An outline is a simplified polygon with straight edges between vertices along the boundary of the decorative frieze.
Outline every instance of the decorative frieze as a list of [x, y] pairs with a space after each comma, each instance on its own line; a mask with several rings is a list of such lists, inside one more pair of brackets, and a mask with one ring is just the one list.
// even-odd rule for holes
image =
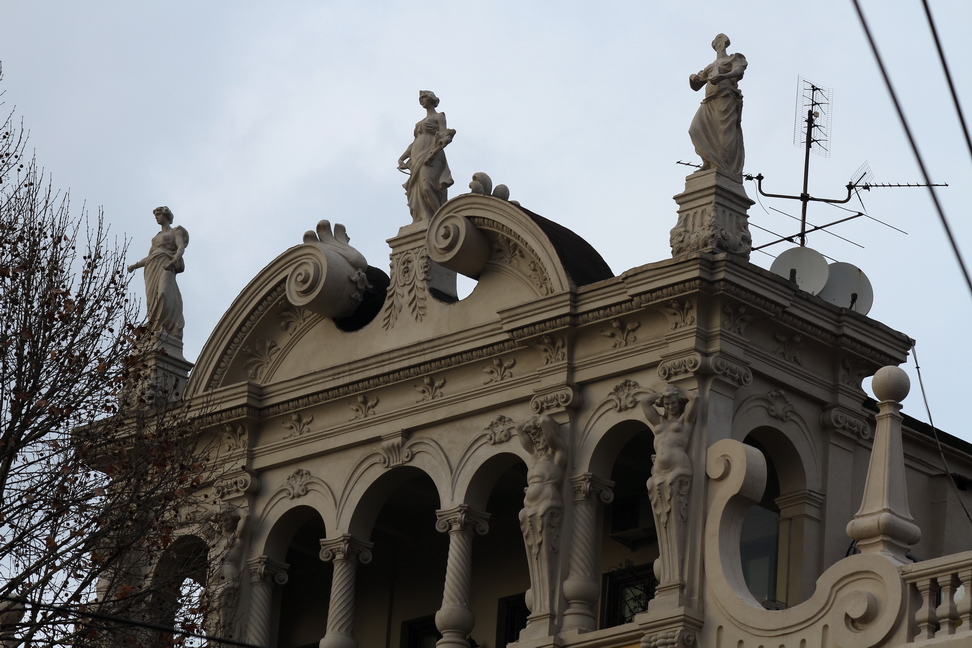
[[349, 420], [352, 421], [366, 418], [375, 414], [375, 409], [379, 401], [377, 396], [372, 400], [368, 399], [367, 394], [359, 394], [356, 399], [348, 404], [350, 409], [354, 412], [354, 416]]
[[638, 340], [634, 333], [641, 324], [637, 321], [632, 321], [624, 325], [619, 318], [615, 318], [610, 321], [611, 329], [601, 329], [601, 334], [606, 337], [612, 339], [612, 348], [618, 349], [623, 348]]
[[436, 380], [430, 376], [425, 376], [420, 384], [412, 385], [421, 396], [416, 403], [427, 402], [443, 396], [441, 389], [446, 383], [446, 378]]
[[802, 342], [803, 338], [801, 334], [796, 334], [789, 336], [782, 334], [775, 334], [774, 337], [782, 345], [775, 349], [774, 353], [788, 361], [800, 366], [804, 365], [798, 354], [804, 350], [805, 346]]
[[500, 357], [496, 357], [492, 359], [490, 364], [482, 368], [483, 372], [487, 374], [487, 379], [483, 382], [487, 385], [496, 382], [501, 382], [506, 379], [513, 377], [512, 369], [515, 365], [515, 358], [511, 358], [506, 362]]
[[280, 424], [286, 429], [291, 431], [282, 438], [287, 439], [293, 437], [300, 437], [310, 431], [310, 425], [315, 418], [311, 415], [305, 416], [298, 412], [292, 414]]

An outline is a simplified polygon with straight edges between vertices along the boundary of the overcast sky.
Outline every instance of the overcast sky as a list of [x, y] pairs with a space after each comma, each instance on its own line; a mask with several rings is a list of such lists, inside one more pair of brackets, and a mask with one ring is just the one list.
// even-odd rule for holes
[[[142, 258], [157, 227], [150, 210], [165, 203], [192, 235], [180, 281], [186, 306], [185, 357], [194, 360], [225, 309], [251, 278], [322, 218], [345, 224], [353, 243], [373, 265], [388, 269], [386, 240], [410, 220], [396, 162], [423, 113], [416, 99], [421, 88], [435, 91], [456, 135], [447, 152], [459, 194], [475, 171], [486, 171], [527, 208], [569, 227], [595, 245], [617, 275], [629, 268], [670, 257], [669, 230], [677, 220], [673, 195], [682, 191], [688, 169], [675, 161], [698, 162], [686, 131], [702, 95], [690, 89], [686, 78], [713, 60], [712, 36], [724, 31], [750, 64], [742, 83], [747, 173], [763, 173], [769, 193], [799, 194], [804, 156], [792, 141], [798, 75], [833, 90], [831, 156], [811, 158], [810, 194], [839, 198], [855, 170], [867, 160], [877, 182], [921, 182], [921, 177], [850, 1], [620, 2], [276, 2], [69, 2], [0, 0], [0, 48], [5, 108], [15, 108], [30, 132], [30, 146], [59, 189], [69, 189], [76, 209], [103, 207], [115, 233], [132, 239], [131, 260]], [[926, 189], [875, 189], [862, 196], [869, 215], [908, 232], [907, 236], [863, 217], [831, 230], [863, 248], [826, 234], [812, 234], [808, 244], [833, 259], [856, 264], [868, 274], [875, 293], [871, 316], [915, 338], [936, 426], [972, 442], [964, 406], [970, 390], [958, 377], [969, 365], [972, 303]], [[972, 256], [972, 167], [919, 1], [864, 0], [863, 6], [935, 182], [949, 183], [939, 194], [961, 247]], [[972, 70], [964, 50], [972, 28], [972, 4], [967, 0], [930, 2], [962, 102], [972, 111]], [[764, 198], [749, 210], [752, 225], [791, 235], [800, 226], [772, 209], [799, 215], [799, 202]], [[913, 389], [904, 411], [927, 421], [911, 362]], [[839, 219], [845, 212], [811, 204], [809, 221], [820, 224]], [[773, 257], [755, 252], [752, 261], [768, 269]], [[756, 245], [774, 237], [753, 227]], [[132, 287], [142, 295], [140, 275]]]

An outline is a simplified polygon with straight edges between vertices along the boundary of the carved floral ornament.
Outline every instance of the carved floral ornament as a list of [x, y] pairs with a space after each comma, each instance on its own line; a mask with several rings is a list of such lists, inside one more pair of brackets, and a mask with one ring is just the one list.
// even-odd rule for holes
[[256, 493], [259, 489], [260, 483], [256, 476], [250, 472], [245, 470], [229, 474], [220, 478], [214, 483], [213, 487], [218, 499], [223, 500], [234, 497], [237, 497], [247, 493]]
[[295, 499], [308, 494], [309, 484], [312, 479], [311, 473], [305, 469], [297, 469], [287, 478], [281, 488], [281, 491], [285, 493], [290, 499]]
[[566, 360], [566, 342], [562, 336], [553, 334], [545, 334], [540, 336], [530, 344], [539, 351], [542, 357], [544, 366], [546, 365]]
[[425, 376], [420, 384], [412, 385], [421, 396], [417, 402], [427, 402], [443, 396], [442, 388], [446, 383], [445, 377], [437, 380], [430, 376]]
[[431, 268], [426, 248], [421, 248], [406, 250], [393, 255], [391, 259], [391, 276], [382, 323], [383, 329], [388, 330], [393, 328], [402, 312], [409, 315], [413, 321], [422, 322], [427, 312], [428, 280]]
[[493, 445], [506, 442], [512, 437], [516, 429], [516, 425], [514, 421], [506, 416], [500, 415], [491, 422], [484, 430], [487, 443]]
[[614, 387], [606, 399], [616, 411], [621, 412], [634, 408], [638, 405], [638, 401], [636, 397], [636, 392], [643, 391], [638, 383], [630, 379], [626, 379]]
[[489, 531], [488, 522], [490, 514], [473, 510], [467, 505], [461, 504], [453, 509], [436, 511], [437, 520], [435, 526], [437, 531], [444, 533], [451, 533], [474, 532], [479, 535], [484, 535]]
[[380, 453], [379, 462], [383, 467], [388, 468], [403, 465], [411, 460], [412, 456], [412, 452], [404, 446], [409, 437], [409, 432], [402, 430], [391, 433], [382, 435], [382, 442], [380, 448]]
[[256, 340], [251, 346], [246, 347], [242, 352], [251, 358], [243, 363], [249, 379], [259, 382], [265, 378], [269, 367], [272, 362], [279, 354], [281, 350], [277, 343], [271, 339], [264, 338]]
[[230, 452], [238, 452], [247, 450], [248, 440], [246, 426], [239, 422], [231, 422], [223, 424], [220, 428], [220, 437], [223, 447]]
[[611, 339], [613, 348], [618, 349], [623, 348], [637, 341], [637, 337], [633, 334], [640, 326], [639, 321], [631, 321], [627, 323], [623, 323], [618, 317], [610, 321], [611, 329], [601, 329], [602, 335]]
[[288, 418], [281, 422], [282, 426], [291, 431], [282, 438], [286, 439], [302, 436], [310, 431], [310, 425], [315, 418], [311, 415], [304, 415], [298, 412], [290, 414]]
[[546, 412], [568, 409], [575, 409], [580, 407], [582, 401], [580, 392], [572, 386], [564, 386], [544, 394], [538, 394], [531, 399], [531, 409], [536, 414], [542, 414]]
[[508, 360], [504, 360], [500, 357], [496, 357], [492, 359], [490, 364], [483, 367], [482, 371], [487, 374], [487, 378], [483, 384], [488, 384], [500, 382], [506, 379], [513, 377], [512, 369], [515, 365], [515, 357]]

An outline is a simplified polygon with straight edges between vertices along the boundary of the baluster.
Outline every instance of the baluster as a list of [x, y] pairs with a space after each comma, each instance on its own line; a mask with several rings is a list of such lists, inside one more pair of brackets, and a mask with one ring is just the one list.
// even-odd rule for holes
[[943, 637], [953, 635], [959, 619], [954, 598], [958, 583], [957, 575], [952, 574], [940, 576], [936, 579], [940, 589], [940, 597], [941, 601], [936, 611], [939, 624], [939, 629], [935, 637]]
[[923, 578], [915, 583], [921, 597], [921, 604], [915, 615], [915, 620], [918, 627], [918, 632], [917, 639], [930, 639], [934, 637], [937, 623], [936, 615], [935, 600], [936, 588], [933, 587], [934, 578]]
[[972, 633], [972, 569], [967, 569], [959, 572], [958, 577], [963, 589], [963, 596], [957, 605], [957, 611], [965, 633]]

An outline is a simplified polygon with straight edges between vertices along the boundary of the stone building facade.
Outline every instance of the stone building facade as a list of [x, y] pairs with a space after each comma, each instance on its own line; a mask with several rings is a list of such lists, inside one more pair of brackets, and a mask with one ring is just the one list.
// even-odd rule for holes
[[[690, 175], [672, 234], [673, 257], [616, 274], [578, 234], [489, 192], [455, 196], [429, 219], [403, 227], [391, 240], [390, 273], [372, 267], [326, 222], [266, 266], [237, 297], [208, 340], [191, 374], [185, 395], [207, 406], [208, 433], [219, 437], [224, 474], [211, 487], [215, 505], [236, 507], [247, 519], [239, 594], [209, 627], [250, 643], [275, 648], [404, 648], [438, 646], [751, 647], [970, 645], [971, 530], [958, 501], [971, 505], [969, 446], [947, 436], [948, 475], [925, 426], [896, 414], [907, 388], [893, 372], [882, 384], [880, 412], [861, 387], [879, 368], [905, 362], [910, 338], [852, 310], [835, 307], [748, 261], [747, 196], [736, 179], [713, 170]], [[477, 281], [470, 295], [456, 298], [457, 272]], [[189, 526], [170, 551], [199, 544]]]

